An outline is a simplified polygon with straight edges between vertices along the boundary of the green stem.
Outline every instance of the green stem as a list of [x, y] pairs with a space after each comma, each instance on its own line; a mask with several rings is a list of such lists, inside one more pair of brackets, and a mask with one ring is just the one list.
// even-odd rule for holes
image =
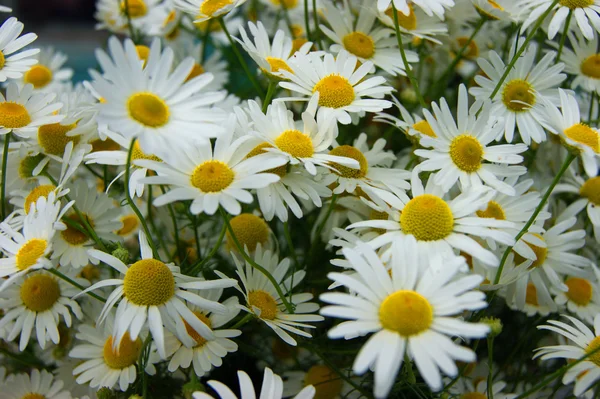
[[[288, 222], [284, 222], [283, 225], [284, 231], [284, 235], [286, 239], [287, 245], [293, 260], [296, 267], [300, 265], [298, 261], [297, 256], [290, 233], [289, 228]], [[293, 287], [293, 283], [292, 281], [292, 285]]]
[[150, 345], [152, 341], [151, 333], [150, 335], [149, 333], [145, 340], [141, 351], [138, 360], [140, 370], [139, 371], [142, 375], [142, 395], [143, 399], [148, 399], [148, 386], [147, 375], [145, 369], [146, 368], [150, 353]]
[[293, 40], [294, 39], [294, 35], [293, 31], [292, 24], [288, 11], [288, 10], [285, 4], [285, 1], [280, 1], [280, 3], [282, 10], [283, 16], [291, 36]]
[[314, 37], [313, 39], [316, 45], [318, 44], [318, 49], [323, 50], [323, 45], [321, 39], [321, 33], [319, 25], [317, 9], [317, 2], [316, 0], [312, 0], [313, 10], [313, 17], [314, 29], [315, 29], [314, 33]]
[[492, 387], [493, 383], [493, 345], [494, 337], [492, 336], [493, 337], [488, 337], [487, 341], [488, 351], [488, 362], [489, 368], [487, 382], [487, 391], [488, 399], [493, 399], [493, 391]]
[[108, 169], [108, 165], [103, 165], [103, 177], [102, 177], [104, 188], [105, 193], [107, 188], [108, 188], [109, 182]]
[[249, 313], [248, 313], [230, 328], [231, 329], [238, 329], [249, 322], [254, 317], [253, 314]]
[[6, 181], [7, 167], [9, 147], [11, 133], [9, 133], [4, 136], [4, 144], [2, 160], [2, 167], [1, 174], [2, 172], [1, 181], [1, 217], [3, 221], [6, 217]]
[[211, 250], [205, 258], [200, 262], [193, 266], [190, 271], [190, 275], [195, 276], [201, 271], [203, 267], [208, 261], [214, 257], [221, 245], [228, 227], [224, 225], [217, 241]]
[[564, 46], [568, 32], [573, 13], [573, 9], [569, 9], [569, 11], [565, 24], [562, 36], [561, 37], [559, 46], [556, 58], [556, 63], [560, 62], [561, 57]]
[[304, 20], [307, 40], [311, 41], [310, 25], [309, 18], [309, 11], [308, 4], [309, 6], [308, 0], [304, 0]]
[[250, 71], [248, 66], [245, 60], [240, 52], [237, 47], [237, 45], [231, 36], [226, 26], [226, 24], [222, 17], [219, 17], [218, 20], [231, 45], [232, 49], [234, 53], [252, 84], [260, 97], [263, 97], [264, 95], [263, 91], [253, 75]]
[[[554, 188], [558, 183], [563, 175], [566, 171], [571, 163], [576, 157], [573, 153], [569, 152], [561, 168], [544, 194], [540, 202], [527, 222], [520, 231], [515, 238], [515, 243], [519, 241], [528, 231], [528, 230], [534, 222], [548, 200]], [[494, 280], [495, 285], [499, 283], [506, 260], [514, 245], [509, 245], [504, 252]]]
[[[86, 164], [83, 164], [84, 167], [97, 178], [102, 180], [103, 182], [105, 179], [105, 177], [93, 169], [90, 165]], [[105, 183], [104, 190], [105, 191], [107, 190], [108, 184]]]
[[135, 44], [139, 44], [132, 24], [132, 20], [129, 11], [129, 0], [124, 0], [124, 4], [125, 8], [124, 11], [126, 16], [128, 28], [132, 42], [133, 40]]
[[592, 123], [593, 111], [597, 94], [595, 90], [591, 92], [590, 106], [588, 114], [588, 125]]
[[272, 79], [271, 79], [269, 83], [268, 90], [263, 102], [262, 108], [262, 112], [265, 113], [270, 103], [276, 89], [277, 85]]
[[[146, 189], [148, 190], [147, 209], [147, 217], [151, 227], [158, 240], [161, 247], [165, 253], [169, 254], [168, 248], [154, 221], [152, 213], [153, 191], [152, 185], [148, 185]], [[172, 262], [174, 258], [170, 257], [169, 261]]]
[[417, 97], [421, 106], [426, 109], [426, 104], [420, 91], [418, 83], [408, 62], [403, 44], [399, 26], [398, 17], [398, 12], [393, 1], [392, 0], [393, 16], [396, 33], [397, 41], [402, 60], [405, 68], [405, 71], [409, 79]]
[[200, 59], [200, 63], [203, 64], [206, 58], [207, 49], [209, 40], [210, 34], [211, 25], [213, 21], [214, 20], [210, 19], [207, 22], [206, 26], [206, 30], [203, 35], [202, 40], [202, 53]]
[[[179, 257], [179, 263], [183, 263], [184, 255], [181, 251], [181, 247], [179, 237], [179, 233], [177, 221], [175, 213], [172, 204], [168, 204], [167, 206], [169, 214], [172, 220], [174, 231], [174, 236], [176, 248], [177, 253]], [[166, 194], [165, 188], [161, 184], [160, 188], [162, 193]]]
[[238, 240], [231, 226], [227, 214], [220, 206], [219, 210], [229, 232], [232, 239], [233, 240], [238, 251], [246, 261], [256, 269], [258, 270], [271, 282], [289, 314], [293, 314], [294, 312], [293, 306], [291, 304], [286, 298], [281, 288], [270, 272], [260, 265], [257, 264], [245, 251]]
[[125, 172], [125, 187], [124, 191], [126, 196], [127, 201], [139, 220], [147, 237], [148, 242], [152, 249], [154, 258], [158, 260], [161, 260], [155, 244], [151, 234], [144, 218], [139, 209], [130, 195], [129, 187], [131, 163], [132, 155], [135, 143], [137, 139], [134, 137], [131, 141], [130, 146], [128, 152], [127, 160]]
[[[87, 287], [85, 287], [73, 280], [69, 277], [60, 272], [56, 269], [54, 268], [50, 268], [52, 269], [46, 269], [47, 271], [51, 273], [79, 289], [83, 291]], [[87, 296], [88, 295], [104, 303], [107, 301], [103, 298], [92, 292], [87, 292]]]

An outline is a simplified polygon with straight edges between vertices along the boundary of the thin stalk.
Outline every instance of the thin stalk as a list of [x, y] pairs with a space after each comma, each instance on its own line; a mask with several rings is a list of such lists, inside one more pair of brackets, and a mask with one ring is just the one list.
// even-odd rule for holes
[[1, 181], [1, 217], [3, 221], [6, 217], [6, 182], [7, 166], [9, 147], [11, 133], [9, 133], [4, 136], [4, 144], [2, 160], [2, 167], [1, 174], [2, 172]]
[[231, 327], [229, 328], [232, 329], [238, 329], [249, 322], [253, 318], [253, 314], [249, 313], [248, 313], [241, 319]]
[[304, 19], [306, 34], [307, 40], [311, 41], [310, 25], [309, 18], [309, 11], [308, 4], [309, 6], [308, 0], [304, 0]]
[[201, 271], [203, 267], [208, 261], [214, 257], [221, 245], [228, 227], [224, 225], [217, 241], [211, 250], [203, 260], [192, 267], [190, 271], [190, 275], [195, 276]]
[[[169, 255], [167, 246], [154, 221], [152, 214], [153, 190], [153, 185], [148, 185], [146, 189], [148, 190], [147, 209], [147, 217], [151, 227], [154, 233], [158, 239], [160, 246], [167, 255]], [[170, 257], [169, 261], [172, 262], [174, 258]]]
[[487, 380], [487, 391], [488, 399], [493, 399], [493, 387], [492, 389], [493, 381], [493, 345], [494, 337], [492, 336], [493, 337], [488, 337], [487, 341], [488, 351], [488, 362], [489, 368]]
[[109, 183], [108, 169], [108, 165], [103, 165], [103, 180], [104, 190], [105, 192], [107, 188]]
[[288, 10], [285, 4], [285, 0], [281, 0], [280, 3], [282, 10], [283, 16], [291, 36], [293, 40], [294, 39], [294, 35], [293, 31], [292, 24], [288, 11]]
[[255, 78], [252, 74], [243, 56], [238, 49], [237, 45], [231, 36], [222, 17], [219, 17], [218, 20], [231, 45], [233, 51], [249, 79], [260, 97], [265, 96], [262, 89]]
[[213, 21], [214, 20], [210, 19], [207, 22], [206, 26], [206, 30], [203, 35], [202, 40], [202, 53], [200, 59], [200, 63], [203, 64], [205, 60], [207, 55], [206, 56], [207, 51], [208, 43], [210, 37], [210, 33], [211, 25]]
[[[294, 287], [294, 277], [296, 272], [300, 265], [297, 256], [289, 230], [289, 226], [287, 220], [283, 225], [284, 230], [284, 234], [291, 256], [293, 260], [293, 268], [291, 276], [290, 287]], [[290, 289], [289, 295], [289, 299], [291, 302], [292, 294], [292, 289]]]
[[402, 41], [399, 25], [398, 19], [397, 10], [393, 1], [392, 0], [393, 16], [398, 46], [405, 69], [407, 75], [418, 99], [420, 104], [424, 108], [426, 108], [426, 104], [420, 91], [418, 83], [408, 62]]
[[316, 0], [312, 0], [313, 10], [313, 15], [314, 33], [314, 37], [313, 39], [316, 45], [318, 44], [318, 49], [323, 50], [323, 45], [321, 39], [321, 32], [319, 26], [317, 8], [317, 2]]
[[[540, 202], [527, 222], [517, 235], [515, 238], [515, 243], [519, 241], [532, 225], [548, 200], [554, 188], [558, 183], [563, 175], [566, 171], [571, 163], [576, 157], [573, 153], [569, 152], [557, 175], [556, 175], [544, 194]], [[504, 252], [494, 280], [495, 285], [499, 283], [506, 260], [514, 245], [508, 246]]]
[[149, 348], [152, 341], [151, 334], [148, 334], [144, 342], [140, 355], [138, 359], [140, 372], [142, 373], [142, 395], [143, 399], [148, 399], [148, 387], [147, 374], [145, 370], [148, 360], [150, 352]]
[[124, 0], [125, 11], [124, 9], [124, 11], [126, 16], [128, 28], [130, 35], [131, 39], [133, 40], [135, 44], [139, 44], [132, 24], [132, 20], [129, 11], [129, 0]]
[[[57, 270], [58, 269], [52, 268], [50, 269], [46, 269], [47, 271], [83, 291], [86, 287], [83, 286], [62, 273]], [[103, 298], [92, 292], [87, 292], [86, 294], [104, 303], [107, 301]]]
[[593, 91], [592, 92], [590, 102], [590, 108], [588, 114], [588, 124], [592, 124], [593, 111], [595, 103], [595, 100], [597, 95], [595, 90]]
[[196, 249], [197, 253], [196, 253], [198, 260], [201, 256], [202, 252], [201, 248], [199, 235], [198, 230], [198, 216], [192, 216], [193, 220], [194, 237], [195, 241]]
[[291, 314], [295, 313], [293, 307], [291, 304], [286, 298], [281, 288], [270, 272], [260, 265], [255, 262], [245, 251], [239, 242], [231, 226], [227, 215], [224, 210], [220, 206], [219, 210], [229, 232], [233, 240], [238, 251], [247, 262], [256, 269], [258, 270], [271, 282], [284, 305], [287, 311]]
[[556, 59], [556, 63], [560, 62], [561, 57], [564, 46], [569, 29], [569, 28], [573, 13], [573, 9], [569, 9], [569, 12], [567, 16], [562, 36], [561, 37], [557, 54]]
[[[179, 263], [183, 262], [183, 258], [184, 258], [183, 254], [181, 251], [181, 247], [179, 237], [179, 231], [176, 217], [172, 204], [167, 204], [168, 211], [172, 220], [174, 231], [174, 236], [177, 253], [179, 257]], [[165, 190], [164, 186], [160, 185], [161, 193], [166, 194], [166, 190]]]
[[262, 108], [262, 112], [265, 113], [270, 103], [276, 89], [277, 85], [272, 79], [271, 79], [269, 83], [268, 90], [263, 102]]
[[[97, 178], [103, 180], [104, 182], [105, 177], [96, 171], [89, 165], [87, 164], [83, 164], [84, 167]], [[105, 184], [105, 192], [108, 185], [109, 184]]]

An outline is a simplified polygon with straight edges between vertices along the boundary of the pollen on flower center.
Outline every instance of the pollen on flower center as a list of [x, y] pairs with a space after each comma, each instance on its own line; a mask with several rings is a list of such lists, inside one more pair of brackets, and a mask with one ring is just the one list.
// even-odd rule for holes
[[279, 70], [284, 70], [293, 73], [293, 71], [283, 59], [275, 57], [269, 57], [271, 56], [267, 57], [266, 56], [266, 60], [269, 64], [271, 68], [271, 70], [266, 72], [271, 72], [275, 73], [281, 71]]
[[451, 141], [449, 153], [453, 163], [461, 170], [469, 173], [476, 172], [481, 166], [484, 149], [480, 142], [474, 137], [468, 134], [464, 134], [458, 136]]
[[67, 133], [77, 127], [77, 123], [67, 125], [63, 125], [59, 123], [50, 124], [39, 126], [37, 138], [39, 145], [42, 147], [45, 153], [58, 156], [62, 156], [64, 153], [64, 149], [69, 142], [73, 142], [73, 145], [77, 145], [80, 140], [80, 136], [68, 136]]
[[[596, 350], [600, 347], [600, 336], [596, 336], [595, 338], [591, 340], [587, 347], [585, 351], [587, 353], [585, 354], [590, 353]], [[600, 367], [600, 351], [596, 352], [585, 360], [593, 362], [595, 364]]]
[[[262, 218], [250, 213], [243, 213], [234, 217], [230, 220], [230, 224], [235, 236], [242, 247], [242, 248], [247, 247], [250, 252], [254, 251], [259, 243], [263, 246], [267, 243], [270, 231], [268, 225]], [[234, 248], [233, 238], [228, 230], [226, 234], [227, 239], [227, 243], [230, 248]]]
[[119, 230], [116, 231], [116, 234], [122, 236], [127, 236], [137, 228], [139, 224], [137, 216], [132, 214], [130, 215], [126, 215], [121, 218], [122, 226]]
[[144, 16], [147, 14], [147, 7], [144, 0], [126, 0], [128, 1], [122, 0], [120, 4], [120, 9], [122, 13], [128, 15], [132, 18], [136, 18]]
[[405, 234], [413, 234], [417, 240], [424, 241], [433, 241], [442, 239], [450, 235], [453, 230], [454, 222], [454, 218], [451, 210], [447, 203], [439, 197], [429, 194], [423, 194], [412, 199], [407, 203], [401, 212], [400, 219], [401, 228]]
[[[19, 164], [18, 170], [19, 176], [23, 179], [28, 179], [34, 177], [33, 172], [35, 169], [44, 158], [43, 154], [38, 154], [34, 156], [27, 156], [22, 159]], [[42, 169], [45, 170], [47, 166]], [[1, 109], [0, 111], [1, 116]], [[1, 103], [0, 107], [1, 108]]]
[[200, 7], [201, 14], [211, 17], [226, 7], [232, 4], [232, 0], [205, 0]]
[[567, 7], [571, 9], [582, 8], [588, 7], [594, 4], [594, 0], [559, 0], [559, 4], [562, 6]]
[[[408, 4], [410, 14], [406, 15], [400, 11], [397, 11], [397, 17], [399, 26], [407, 30], [415, 30], [417, 27], [417, 20], [412, 4]], [[385, 14], [393, 19], [393, 8], [391, 7], [386, 10]]]
[[47, 185], [41, 185], [36, 187], [29, 193], [25, 199], [24, 206], [24, 210], [26, 214], [29, 214], [30, 210], [32, 204], [36, 203], [40, 197], [45, 197], [47, 198], [50, 193], [56, 189], [56, 186], [51, 184]]
[[412, 125], [412, 128], [425, 135], [434, 138], [438, 137], [437, 136], [433, 130], [430, 124], [425, 120], [422, 120]]
[[47, 399], [46, 396], [38, 393], [29, 393], [27, 394], [20, 399]]
[[5, 62], [6, 62], [4, 53], [1, 50], [0, 52], [0, 69], [1, 69], [5, 66]]
[[20, 128], [26, 126], [31, 122], [31, 118], [28, 111], [23, 105], [13, 102], [4, 102], [0, 104], [0, 126], [7, 128]]
[[[533, 262], [530, 267], [531, 269], [536, 268], [542, 265], [545, 261], [548, 253], [548, 249], [544, 247], [540, 247], [535, 245], [531, 243], [526, 243], [536, 256], [536, 258]], [[526, 259], [517, 253], [515, 253], [515, 264], [519, 265]], [[539, 239], [544, 240], [542, 236], [536, 233], [532, 233]]]
[[116, 151], [120, 150], [121, 146], [117, 143], [109, 138], [106, 138], [106, 140], [97, 139], [90, 142], [90, 143], [92, 147], [92, 152], [105, 151]]
[[331, 150], [328, 154], [337, 156], [351, 158], [359, 162], [360, 167], [358, 169], [352, 168], [333, 162], [330, 165], [338, 171], [336, 173], [345, 178], [361, 178], [365, 177], [368, 171], [368, 162], [362, 152], [353, 146], [347, 145], [341, 145]]
[[381, 304], [379, 310], [379, 318], [383, 328], [397, 332], [403, 337], [410, 337], [421, 333], [429, 329], [433, 320], [433, 308], [427, 299], [417, 292], [409, 290], [399, 290], [385, 298]]
[[343, 44], [346, 50], [351, 53], [357, 56], [357, 57], [369, 59], [374, 55], [375, 51], [375, 45], [373, 40], [370, 36], [358, 31], [355, 31], [343, 37]]
[[293, 129], [291, 130], [287, 130], [280, 134], [275, 140], [275, 144], [280, 150], [289, 154], [294, 157], [301, 158], [306, 158], [311, 157], [314, 153], [314, 149], [312, 139], [307, 135], [297, 130]]
[[531, 84], [524, 80], [516, 79], [509, 82], [503, 90], [502, 97], [504, 105], [509, 109], [515, 112], [519, 112], [526, 111], [536, 104], [536, 99], [533, 93]]
[[210, 160], [204, 162], [196, 167], [191, 177], [191, 182], [193, 186], [204, 192], [220, 192], [229, 186], [234, 180], [235, 175], [232, 169], [228, 165], [221, 161], [217, 160]]
[[[70, 224], [66, 224], [67, 228], [60, 232], [62, 238], [69, 244], [73, 246], [78, 246], [82, 245], [88, 241], [88, 236], [85, 232], [78, 229]], [[78, 224], [81, 229], [85, 229], [84, 224], [77, 214], [73, 214], [66, 217], [64, 217], [74, 223]], [[87, 222], [93, 229], [94, 225], [93, 220], [89, 218], [89, 216], [85, 214], [82, 214], [83, 217]]]
[[53, 307], [54, 305], [60, 297], [61, 293], [59, 285], [56, 279], [49, 275], [45, 274], [37, 274], [29, 277], [22, 283], [20, 290], [20, 297], [26, 307], [30, 310], [36, 312], [43, 312]]
[[323, 107], [334, 108], [340, 108], [352, 104], [355, 98], [354, 88], [346, 78], [338, 74], [330, 74], [321, 79], [313, 88], [313, 93], [319, 91], [319, 105]]
[[[268, 143], [265, 142], [258, 145], [254, 148], [247, 154], [246, 158], [250, 158], [267, 152], [264, 148], [274, 148]], [[281, 179], [287, 175], [287, 170], [288, 164], [283, 164], [285, 165], [280, 166], [270, 169], [264, 171], [264, 173], [272, 173], [278, 175]]]
[[131, 95], [127, 101], [127, 107], [131, 118], [143, 125], [154, 128], [165, 125], [169, 120], [170, 113], [169, 108], [165, 101], [153, 93], [145, 92], [140, 92]]
[[47, 67], [43, 65], [38, 64], [30, 68], [24, 75], [24, 82], [27, 83], [32, 84], [36, 89], [40, 89], [48, 85], [52, 81], [53, 75], [52, 71]]
[[148, 46], [142, 45], [136, 45], [135, 48], [139, 58], [143, 61], [143, 67], [145, 67], [149, 56], [150, 54], [150, 49]]
[[125, 276], [123, 288], [125, 297], [134, 304], [141, 306], [158, 306], [164, 304], [173, 297], [175, 290], [175, 282], [174, 277], [171, 271], [163, 262], [153, 259], [143, 259], [130, 266]]
[[580, 195], [586, 198], [595, 205], [600, 206], [600, 176], [599, 176], [588, 179], [581, 187], [580, 190]]
[[595, 54], [586, 58], [581, 64], [580, 69], [583, 74], [589, 77], [596, 79], [600, 79], [600, 54]]
[[262, 290], [256, 290], [248, 292], [248, 304], [250, 308], [255, 307], [260, 310], [260, 318], [268, 320], [274, 320], [278, 312], [277, 304], [275, 300], [272, 295]]
[[565, 282], [568, 288], [566, 295], [569, 299], [575, 303], [580, 306], [584, 306], [588, 304], [592, 299], [593, 293], [593, 288], [591, 284], [588, 280], [582, 278], [574, 277], [569, 277]]
[[587, 146], [591, 148], [596, 153], [600, 152], [600, 141], [598, 133], [593, 129], [587, 125], [580, 123], [578, 123], [564, 130], [565, 136], [572, 140], [576, 142]]
[[[186, 322], [188, 321], [183, 320], [184, 325], [188, 334], [195, 340], [197, 344], [196, 347], [201, 347], [206, 344], [207, 340], [203, 337], [191, 326]], [[212, 327], [210, 319], [202, 313], [194, 310], [194, 314], [199, 320], [210, 328]]]
[[499, 220], [505, 220], [506, 218], [505, 213], [501, 205], [494, 201], [489, 201], [486, 210], [479, 210], [475, 212], [479, 217], [486, 218], [493, 218]]
[[315, 365], [308, 370], [304, 378], [304, 386], [312, 385], [316, 391], [313, 399], [329, 399], [338, 397], [342, 391], [343, 382], [339, 375], [338, 375], [326, 365]]
[[103, 350], [103, 358], [106, 365], [113, 369], [123, 369], [133, 365], [136, 363], [139, 357], [143, 343], [139, 337], [134, 341], [132, 340], [128, 331], [123, 335], [117, 349], [115, 347], [112, 336], [109, 336], [104, 345]]
[[158, 162], [162, 162], [162, 159], [154, 155], [143, 152], [140, 146], [139, 141], [134, 142], [134, 147], [132, 151], [132, 155], [131, 157], [132, 161], [142, 159], [146, 160], [150, 160]]
[[187, 78], [186, 77], [186, 81], [192, 80], [194, 78], [205, 73], [205, 69], [204, 68], [201, 64], [197, 63], [195, 63]]
[[31, 239], [21, 246], [16, 255], [16, 265], [19, 270], [25, 270], [34, 265], [44, 254], [48, 246], [48, 241], [41, 239]]

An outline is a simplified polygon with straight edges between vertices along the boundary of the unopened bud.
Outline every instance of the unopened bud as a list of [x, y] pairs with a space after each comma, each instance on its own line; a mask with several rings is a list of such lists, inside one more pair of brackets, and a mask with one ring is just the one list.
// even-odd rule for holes
[[403, 90], [402, 90], [400, 94], [400, 101], [413, 104], [417, 103], [418, 99], [415, 91], [411, 88], [407, 88]]
[[502, 332], [503, 326], [502, 322], [499, 318], [491, 317], [486, 317], [481, 319], [481, 322], [488, 325], [490, 328], [490, 332], [489, 337], [492, 338], [497, 336]]
[[112, 391], [109, 388], [103, 387], [104, 388], [100, 388], [96, 393], [96, 397], [99, 399], [112, 399], [116, 398], [116, 394], [115, 396]]
[[125, 264], [128, 264], [130, 256], [128, 251], [124, 248], [120, 246], [112, 252], [112, 256], [113, 256], [118, 259]]

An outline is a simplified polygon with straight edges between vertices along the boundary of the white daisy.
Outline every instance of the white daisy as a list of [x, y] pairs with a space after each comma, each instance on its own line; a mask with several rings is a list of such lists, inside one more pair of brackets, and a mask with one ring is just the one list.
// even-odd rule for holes
[[[455, 395], [460, 398], [465, 398], [479, 399], [488, 397], [488, 383], [487, 379], [461, 377], [449, 390], [450, 394]], [[495, 379], [492, 385], [491, 393], [494, 399], [514, 399], [518, 394], [508, 393], [501, 392], [506, 388], [507, 383], [503, 381], [499, 381]]]
[[148, 26], [153, 20], [154, 11], [160, 6], [162, 0], [133, 0], [121, 1], [99, 0], [96, 4], [96, 9], [95, 18], [98, 20], [97, 29], [107, 29], [116, 33], [129, 34], [128, 24], [130, 18], [132, 26], [135, 31], [140, 30], [144, 32], [148, 30]]
[[59, 92], [67, 87], [71, 83], [71, 79], [74, 71], [70, 68], [62, 68], [67, 60], [67, 55], [52, 48], [43, 48], [35, 57], [39, 61], [23, 74], [22, 81], [20, 80], [21, 85], [31, 84], [36, 91], [51, 92]]
[[0, 385], [0, 398], [5, 399], [41, 398], [50, 399], [72, 399], [71, 393], [63, 389], [64, 384], [63, 381], [58, 380], [49, 372], [45, 370], [40, 371], [36, 369], [32, 369], [29, 375], [25, 373], [12, 375], [8, 377], [4, 384]]
[[[209, 91], [214, 91], [223, 90], [224, 86], [229, 80], [229, 72], [227, 68], [227, 63], [224, 59], [222, 53], [217, 49], [203, 54], [205, 49], [202, 43], [195, 43], [191, 37], [184, 40], [179, 40], [179, 46], [172, 46], [179, 60], [183, 60], [187, 57], [192, 57], [195, 61], [194, 66], [191, 71], [186, 80], [186, 82], [204, 73], [209, 73], [213, 76], [213, 80], [205, 86], [204, 90]], [[222, 109], [226, 109], [221, 102], [219, 105]]]
[[388, 9], [393, 1], [396, 9], [406, 15], [409, 15], [411, 4], [414, 4], [422, 9], [426, 14], [430, 16], [434, 14], [443, 21], [445, 10], [454, 6], [454, 0], [410, 0], [412, 1], [405, 0], [377, 0], [377, 7], [379, 11], [384, 11]]
[[385, 108], [389, 108], [392, 103], [382, 98], [387, 94], [391, 93], [394, 88], [385, 85], [386, 79], [381, 76], [366, 78], [373, 68], [373, 64], [369, 60], [357, 68], [358, 59], [343, 49], [335, 56], [326, 53], [324, 57], [318, 53], [311, 53], [307, 55], [297, 54], [289, 63], [293, 73], [284, 69], [280, 72], [290, 81], [282, 81], [278, 84], [283, 88], [299, 94], [300, 96], [276, 99], [286, 101], [306, 101], [317, 92], [319, 93], [318, 103], [320, 110], [329, 115], [333, 115], [341, 124], [349, 124], [351, 120], [350, 114], [357, 114], [364, 111], [369, 112], [379, 112]]
[[195, 23], [207, 21], [207, 20], [221, 16], [244, 4], [246, 0], [174, 0], [175, 6], [192, 17]]
[[443, 388], [440, 370], [452, 377], [459, 373], [455, 361], [471, 362], [475, 360], [475, 352], [454, 343], [449, 337], [458, 335], [465, 338], [483, 338], [490, 328], [482, 324], [467, 323], [451, 316], [457, 315], [466, 310], [476, 310], [486, 307], [485, 296], [482, 292], [472, 290], [482, 282], [482, 277], [473, 275], [451, 281], [458, 271], [466, 266], [464, 258], [454, 256], [429, 258], [418, 255], [416, 239], [410, 237], [400, 245], [393, 245], [390, 273], [374, 251], [365, 244], [357, 246], [357, 250], [347, 248], [343, 250], [344, 255], [358, 273], [355, 278], [341, 273], [329, 273], [328, 277], [357, 293], [351, 294], [336, 292], [321, 294], [320, 300], [333, 304], [322, 309], [320, 314], [350, 320], [337, 325], [328, 332], [328, 337], [350, 339], [373, 333], [357, 355], [353, 367], [353, 373], [360, 375], [370, 369], [374, 371], [374, 393], [377, 398], [385, 398], [389, 393], [406, 354], [414, 361], [422, 377], [433, 391]]
[[392, 100], [393, 104], [398, 110], [400, 114], [399, 117], [386, 113], [377, 113], [373, 119], [374, 121], [381, 122], [394, 126], [403, 131], [411, 142], [415, 144], [419, 143], [420, 139], [423, 135], [433, 138], [437, 137], [430, 124], [419, 115], [408, 111], [400, 102], [396, 97], [392, 95]]
[[[574, 34], [570, 31], [568, 35], [572, 48], [571, 49], [564, 45], [561, 59], [565, 64], [564, 72], [574, 76], [570, 87], [574, 89], [581, 87], [586, 91], [600, 93], [600, 54], [598, 51], [598, 35], [595, 31], [592, 39], [586, 39], [580, 33]], [[554, 42], [549, 42], [550, 45], [556, 48], [559, 46]]]
[[567, 16], [571, 13], [580, 31], [588, 40], [592, 40], [594, 30], [600, 33], [600, 18], [598, 14], [600, 11], [600, 0], [560, 0], [557, 4], [553, 5], [554, 0], [524, 0], [520, 6], [528, 16], [520, 30], [524, 31], [533, 23], [539, 19], [542, 14], [552, 6], [550, 25], [548, 27], [548, 38], [553, 39], [560, 30], [562, 32]]
[[[405, 14], [401, 11], [397, 9], [397, 14], [398, 24], [400, 32], [413, 36], [413, 44], [419, 44], [421, 40], [427, 40], [436, 44], [443, 44], [436, 36], [447, 36], [448, 32], [448, 28], [447, 24], [436, 17], [427, 15], [420, 7], [415, 10], [413, 5], [409, 3], [409, 14]], [[377, 11], [377, 16], [382, 23], [388, 27], [395, 29], [395, 25], [393, 15], [393, 9], [391, 5], [385, 11]]]
[[29, 49], [19, 52], [17, 52], [37, 39], [37, 35], [33, 33], [28, 33], [24, 35], [20, 36], [25, 26], [15, 18], [11, 17], [4, 22], [0, 28], [0, 82], [4, 82], [8, 79], [19, 79], [33, 65], [38, 61], [33, 57], [41, 50], [37, 49]]
[[[308, 386], [313, 386], [315, 390], [315, 398], [340, 399], [359, 399], [365, 397], [348, 383], [342, 379], [342, 377], [329, 367], [323, 364], [315, 364], [306, 371], [289, 371], [282, 373], [285, 380], [284, 387], [284, 397], [290, 397], [300, 392]], [[348, 375], [352, 375], [350, 370], [344, 372]], [[359, 382], [358, 377], [352, 376]]]
[[592, 323], [595, 316], [600, 313], [600, 287], [597, 269], [593, 267], [593, 277], [567, 277], [564, 283], [567, 287], [567, 291], [554, 290], [556, 293], [554, 300], [558, 306], [565, 306], [567, 310], [588, 323]]

